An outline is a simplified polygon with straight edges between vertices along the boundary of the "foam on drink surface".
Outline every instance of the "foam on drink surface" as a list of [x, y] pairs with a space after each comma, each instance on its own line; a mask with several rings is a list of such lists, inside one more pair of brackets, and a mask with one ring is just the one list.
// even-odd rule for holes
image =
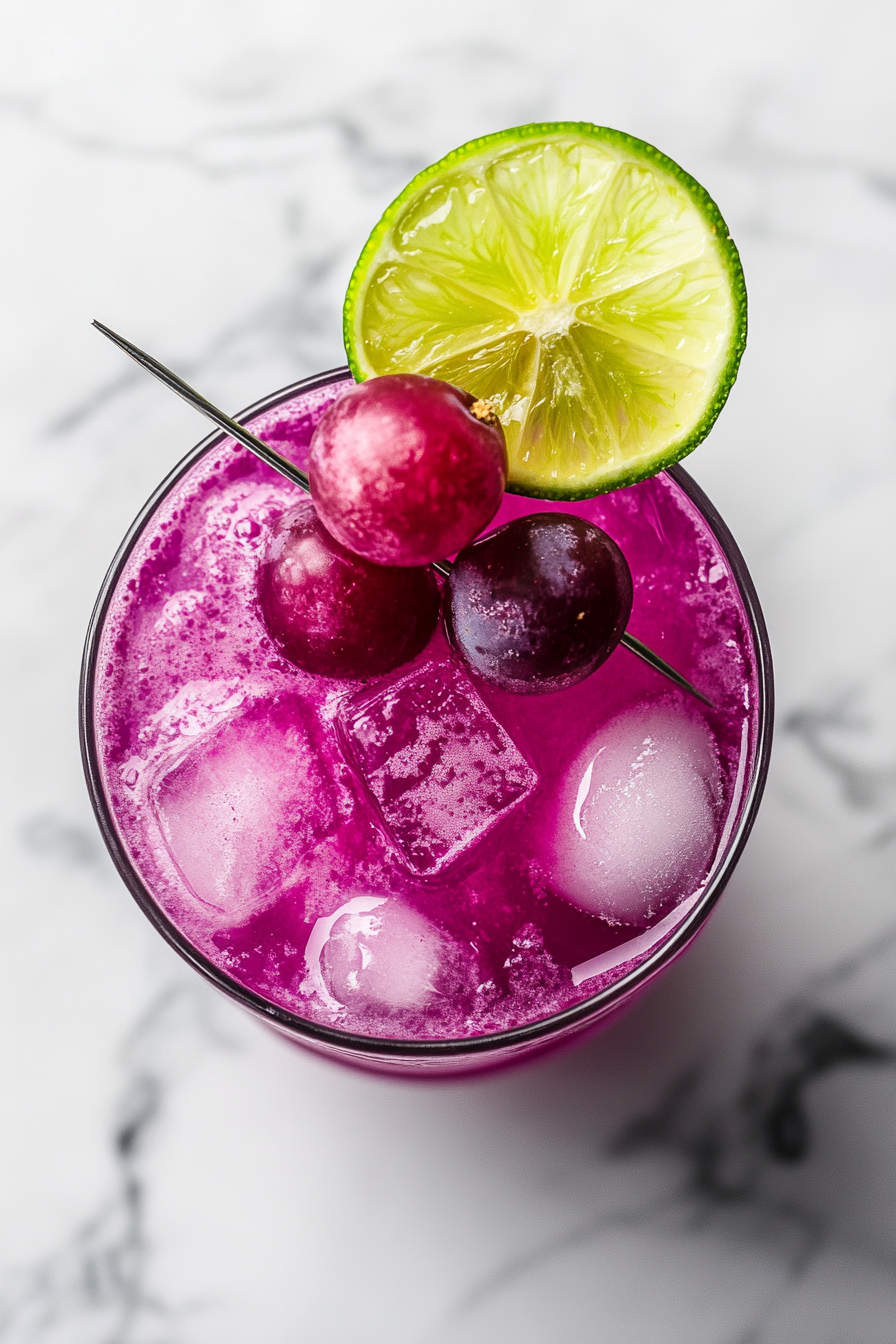
[[[266, 634], [256, 600], [256, 573], [272, 521], [295, 503], [295, 490], [241, 449], [227, 443], [198, 461], [160, 504], [123, 569], [107, 616], [97, 663], [96, 727], [107, 795], [128, 855], [154, 899], [201, 953], [246, 988], [306, 1018], [367, 1035], [443, 1039], [495, 1031], [543, 1018], [602, 988], [648, 955], [652, 936], [666, 937], [704, 882], [738, 807], [744, 760], [755, 739], [756, 685], [749, 628], [727, 561], [694, 507], [666, 476], [580, 504], [555, 505], [508, 496], [495, 525], [534, 509], [575, 511], [606, 529], [624, 549], [636, 583], [631, 629], [712, 696], [718, 710], [706, 712], [621, 649], [589, 679], [557, 695], [516, 696], [473, 681], [437, 634], [415, 663], [363, 684], [310, 676], [287, 662]], [[254, 430], [302, 466], [314, 424], [344, 383], [297, 398], [256, 419]]]

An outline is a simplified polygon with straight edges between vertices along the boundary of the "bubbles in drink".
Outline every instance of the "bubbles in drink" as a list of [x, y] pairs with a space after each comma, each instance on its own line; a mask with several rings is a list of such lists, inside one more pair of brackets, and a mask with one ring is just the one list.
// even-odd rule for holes
[[460, 669], [449, 663], [429, 666], [376, 692], [352, 702], [343, 710], [342, 723], [346, 747], [374, 801], [388, 835], [411, 868], [420, 873], [437, 872], [462, 853], [531, 792], [537, 781], [536, 774]]
[[333, 830], [336, 815], [332, 786], [322, 766], [319, 742], [308, 712], [297, 699], [286, 697], [255, 704], [251, 709], [198, 737], [150, 789], [154, 810], [168, 852], [195, 897], [235, 921], [243, 919], [293, 885], [300, 875], [303, 855]]
[[659, 704], [625, 712], [601, 728], [573, 765], [563, 786], [554, 829], [555, 880], [559, 891], [573, 903], [612, 922], [643, 926], [673, 897], [680, 899], [694, 891], [708, 868], [717, 834], [716, 814], [721, 794], [721, 771], [711, 732], [705, 723], [672, 704]]

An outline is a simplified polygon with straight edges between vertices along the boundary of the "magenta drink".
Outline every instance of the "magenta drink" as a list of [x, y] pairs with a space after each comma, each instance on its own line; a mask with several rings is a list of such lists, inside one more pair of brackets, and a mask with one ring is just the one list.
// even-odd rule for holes
[[[609, 1018], [691, 940], [726, 882], [752, 823], [767, 767], [771, 719], [769, 652], [755, 595], [735, 546], [706, 500], [678, 467], [632, 487], [582, 502], [554, 504], [507, 494], [491, 528], [527, 514], [565, 511], [598, 524], [620, 545], [632, 572], [634, 593], [630, 629], [708, 696], [708, 709], [621, 647], [591, 677], [550, 695], [516, 695], [474, 676], [438, 628], [417, 656], [386, 674], [347, 680], [303, 672], [283, 656], [260, 615], [259, 576], [277, 521], [298, 503], [295, 488], [220, 434], [197, 448], [152, 499], [122, 548], [101, 594], [87, 646], [82, 703], [84, 752], [94, 801], [108, 845], [129, 887], [163, 934], [210, 980], [293, 1039], [351, 1063], [406, 1072], [458, 1072], [505, 1063]], [[354, 384], [339, 370], [282, 392], [250, 413], [253, 431], [302, 467], [313, 431], [324, 411]]]

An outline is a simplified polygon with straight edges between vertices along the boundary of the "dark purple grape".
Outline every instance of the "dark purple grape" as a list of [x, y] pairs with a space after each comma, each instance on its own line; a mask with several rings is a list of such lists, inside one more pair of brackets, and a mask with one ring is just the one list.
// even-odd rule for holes
[[452, 554], [468, 544], [493, 518], [501, 502], [507, 477], [507, 457], [503, 429], [489, 405], [441, 380], [410, 374], [375, 377], [348, 391], [327, 410], [314, 432], [309, 459], [310, 490], [320, 517], [330, 533], [351, 551], [381, 565], [419, 566]]
[[565, 513], [538, 513], [510, 522], [470, 545], [456, 558], [444, 602], [446, 628], [452, 643], [476, 672], [504, 689], [519, 693], [543, 693], [561, 690], [587, 677], [609, 657], [623, 635], [631, 610], [633, 590], [630, 570], [620, 548], [604, 531], [576, 515]]
[[386, 567], [373, 564], [349, 552], [325, 530], [310, 500], [304, 500], [278, 519], [259, 573], [258, 592], [263, 619], [271, 635], [288, 659], [307, 671], [333, 677], [360, 678], [384, 673], [416, 656], [428, 642], [438, 621], [440, 595], [434, 573], [426, 568]]

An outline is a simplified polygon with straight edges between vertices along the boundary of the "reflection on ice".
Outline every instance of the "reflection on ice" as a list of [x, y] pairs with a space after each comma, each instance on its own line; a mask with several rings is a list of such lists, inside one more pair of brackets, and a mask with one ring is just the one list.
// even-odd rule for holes
[[199, 737], [151, 789], [153, 806], [167, 849], [190, 889], [202, 902], [226, 914], [232, 922], [244, 919], [294, 883], [296, 869], [304, 854], [334, 827], [335, 815], [331, 786], [323, 771], [308, 712], [296, 699], [265, 701]]
[[305, 950], [306, 977], [301, 987], [304, 993], [317, 996], [331, 1012], [338, 1013], [346, 1007], [360, 1008], [373, 1007], [388, 1012], [426, 1009], [448, 986], [444, 983], [456, 950], [432, 923], [408, 905], [394, 898], [358, 896], [341, 905], [334, 914], [316, 921]]
[[661, 704], [624, 713], [602, 728], [571, 769], [562, 792], [554, 837], [557, 888], [571, 902], [614, 923], [645, 925], [671, 896], [690, 896], [702, 878], [713, 853], [716, 831], [716, 810], [720, 801], [721, 772], [712, 736], [704, 721], [692, 718], [673, 705]]

